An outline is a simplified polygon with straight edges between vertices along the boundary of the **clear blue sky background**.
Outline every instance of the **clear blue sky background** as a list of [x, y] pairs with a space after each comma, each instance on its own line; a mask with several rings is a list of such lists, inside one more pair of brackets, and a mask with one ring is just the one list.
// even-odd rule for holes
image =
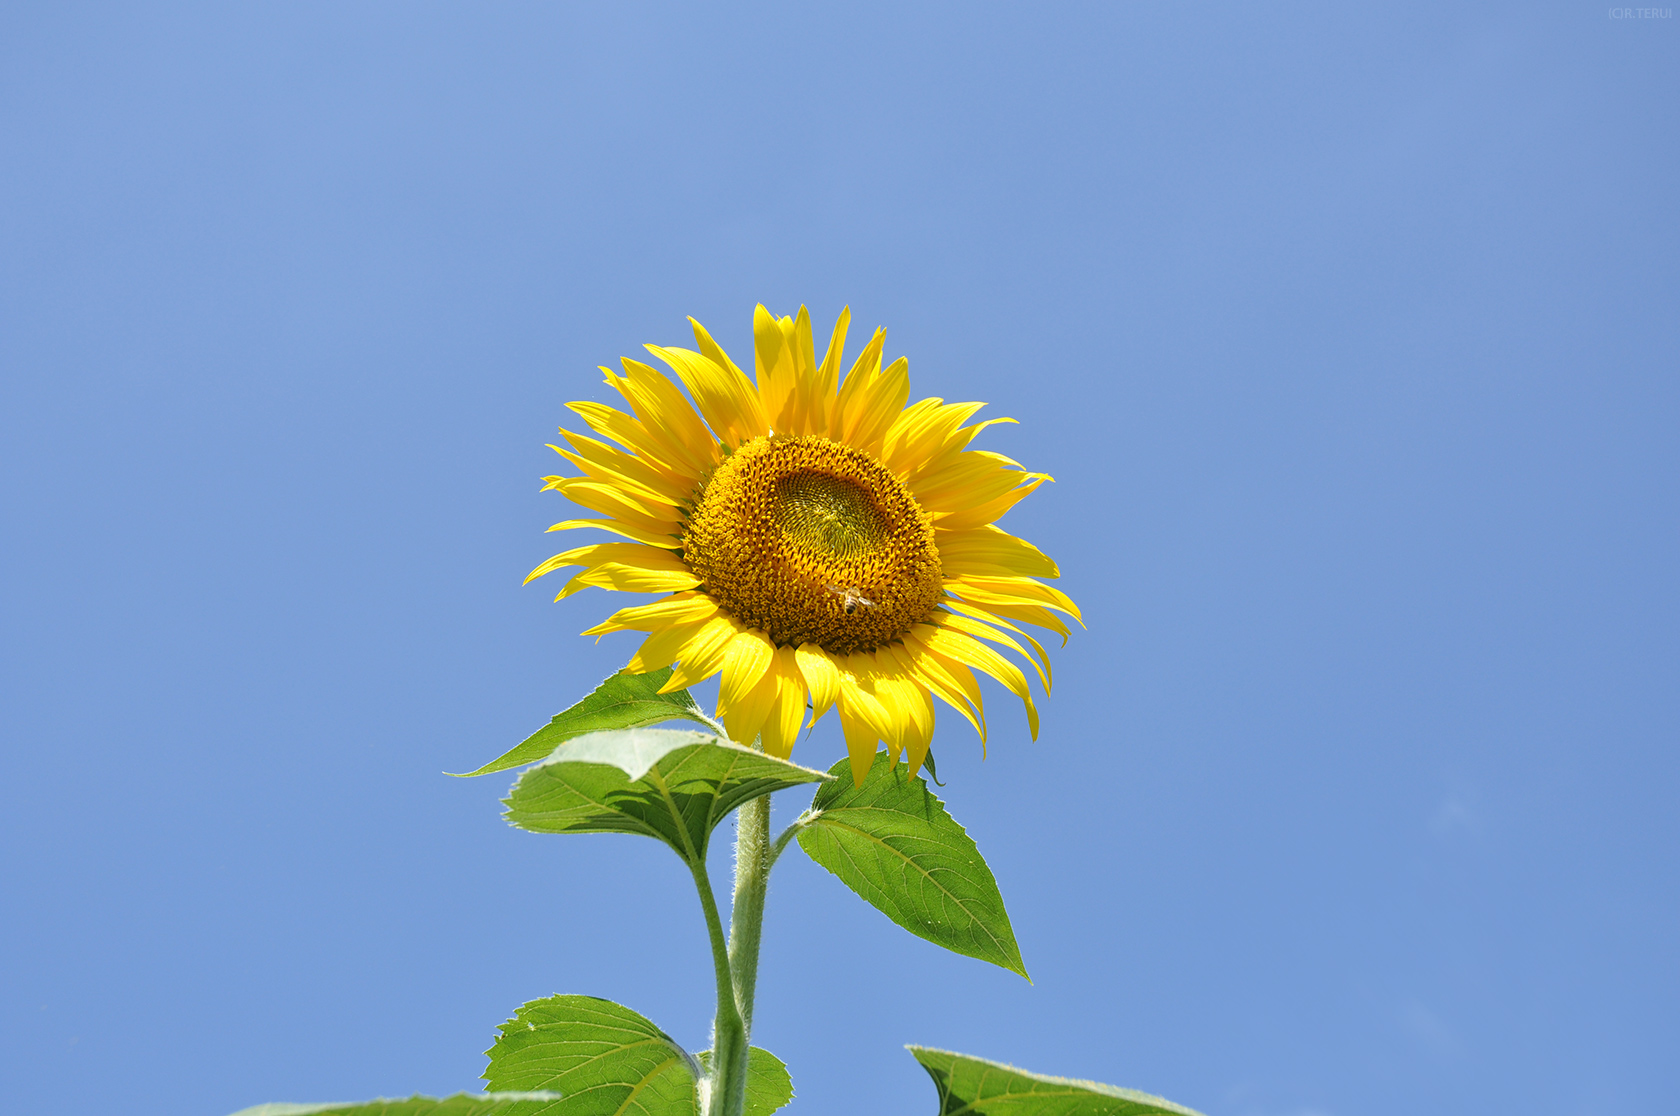
[[[497, 817], [508, 778], [445, 779], [502, 751], [625, 660], [630, 641], [578, 638], [613, 602], [520, 586], [568, 505], [537, 490], [566, 400], [609, 398], [594, 366], [684, 338], [691, 313], [745, 358], [753, 303], [884, 326], [919, 395], [981, 400], [1022, 421], [983, 442], [1057, 478], [1005, 521], [1056, 558], [1090, 625], [1063, 650], [1038, 742], [999, 692], [989, 761], [958, 718], [944, 717], [936, 747], [947, 800], [995, 867], [1036, 985], [909, 937], [797, 854], [775, 876], [757, 1040], [791, 1064], [802, 1114], [931, 1113], [934, 1092], [900, 1044], [922, 1043], [1159, 1092], [1217, 1116], [1662, 1112], [1680, 1090], [1680, 609], [1680, 313], [1680, 25], [1588, 4], [816, 6], [413, 4], [103, 6], [47, 3], [0, 11], [0, 564], [5, 758], [0, 816], [0, 1108], [32, 1113], [220, 1116], [250, 1103], [473, 1089], [495, 1027], [521, 1001], [564, 990], [618, 998], [696, 1048], [706, 1043], [711, 988], [697, 907], [676, 859], [648, 840], [532, 837]], [[824, 767], [842, 752], [832, 720], [795, 757]]]

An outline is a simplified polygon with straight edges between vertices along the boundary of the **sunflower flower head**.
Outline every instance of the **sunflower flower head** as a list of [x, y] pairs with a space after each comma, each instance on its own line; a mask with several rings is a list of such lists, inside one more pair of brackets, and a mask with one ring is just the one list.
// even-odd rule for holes
[[986, 723], [976, 669], [1020, 696], [1035, 738], [1039, 721], [1026, 675], [998, 646], [1032, 663], [1047, 692], [1052, 678], [1047, 652], [1017, 621], [1069, 635], [1063, 615], [1080, 618], [1072, 599], [1040, 580], [1060, 575], [1053, 561], [994, 522], [1049, 477], [969, 443], [997, 419], [965, 425], [983, 405], [927, 398], [910, 405], [906, 359], [882, 366], [883, 331], [878, 329], [842, 379], [840, 375], [850, 312], [843, 310], [819, 363], [807, 312], [777, 319], [760, 305], [754, 315], [755, 375], [751, 380], [692, 318], [697, 349], [646, 347], [675, 377], [625, 357], [622, 375], [602, 369], [630, 411], [587, 402], [570, 404], [597, 438], [561, 429], [565, 446], [551, 446], [583, 475], [547, 477], [545, 485], [604, 518], [568, 519], [549, 529], [599, 528], [625, 539], [569, 549], [539, 565], [526, 580], [580, 566], [555, 599], [589, 587], [662, 595], [654, 602], [623, 608], [583, 634], [631, 630], [647, 633], [627, 669], [640, 673], [675, 664], [666, 692], [721, 674], [717, 715], [732, 738], [786, 758], [801, 730], [837, 706], [855, 778], [861, 783], [880, 741], [917, 771], [932, 741], [935, 696], [966, 717], [985, 741]]

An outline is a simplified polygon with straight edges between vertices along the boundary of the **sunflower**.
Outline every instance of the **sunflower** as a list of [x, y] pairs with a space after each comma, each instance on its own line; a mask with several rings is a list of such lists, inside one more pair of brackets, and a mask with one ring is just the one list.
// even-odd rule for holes
[[569, 404], [599, 438], [560, 429], [567, 447], [551, 446], [583, 475], [546, 477], [546, 487], [605, 517], [558, 522], [549, 531], [598, 527], [626, 540], [577, 547], [547, 559], [526, 580], [580, 565], [555, 600], [587, 587], [666, 595], [652, 603], [621, 609], [583, 635], [630, 630], [649, 633], [625, 669], [637, 674], [676, 664], [663, 693], [721, 674], [717, 714], [730, 737], [786, 758], [802, 728], [837, 706], [855, 778], [861, 783], [880, 741], [915, 772], [926, 757], [933, 733], [935, 695], [963, 715], [986, 741], [984, 706], [974, 670], [990, 675], [1021, 698], [1034, 739], [1039, 719], [1026, 676], [995, 644], [1033, 664], [1047, 693], [1053, 677], [1044, 647], [1013, 620], [1070, 635], [1058, 612], [1080, 619], [1072, 599], [1038, 579], [1060, 576], [1055, 563], [1029, 543], [1000, 529], [993, 522], [1048, 479], [997, 453], [967, 448], [979, 431], [1006, 418], [964, 425], [984, 405], [929, 398], [910, 405], [906, 359], [882, 367], [883, 329], [877, 331], [842, 381], [840, 372], [850, 310], [842, 310], [821, 363], [817, 362], [808, 311], [777, 319], [761, 305], [754, 312], [755, 384], [692, 318], [698, 351], [646, 345], [688, 392], [653, 367], [625, 357], [622, 376], [601, 368], [631, 413], [588, 401]]

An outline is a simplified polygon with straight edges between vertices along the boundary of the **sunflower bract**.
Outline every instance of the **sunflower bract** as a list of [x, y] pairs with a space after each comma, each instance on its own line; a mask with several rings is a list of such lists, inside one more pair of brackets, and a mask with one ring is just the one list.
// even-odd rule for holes
[[696, 350], [647, 346], [676, 378], [626, 358], [622, 375], [601, 369], [629, 406], [629, 413], [589, 402], [570, 405], [599, 438], [561, 430], [566, 447], [553, 447], [583, 475], [546, 477], [547, 486], [602, 517], [557, 522], [550, 530], [603, 529], [622, 539], [569, 549], [538, 566], [526, 580], [579, 566], [556, 599], [588, 587], [664, 595], [652, 603], [623, 608], [584, 634], [631, 630], [648, 633], [627, 668], [640, 673], [675, 664], [667, 692], [721, 674], [717, 714], [732, 738], [786, 758], [802, 728], [837, 706], [855, 778], [867, 772], [879, 741], [917, 770], [932, 740], [935, 696], [987, 734], [977, 669], [1021, 697], [1035, 738], [1038, 716], [1025, 674], [998, 646], [1027, 658], [1048, 691], [1051, 667], [1043, 646], [1015, 622], [1069, 632], [1057, 612], [1080, 619], [1072, 599], [1040, 580], [1059, 576], [1054, 561], [993, 522], [1049, 477], [968, 444], [992, 421], [964, 425], [983, 404], [924, 399], [910, 406], [907, 361], [882, 366], [883, 331], [878, 330], [842, 379], [840, 371], [850, 311], [842, 311], [823, 359], [817, 362], [808, 312], [777, 319], [760, 305], [754, 316], [755, 378], [748, 378], [695, 321]]

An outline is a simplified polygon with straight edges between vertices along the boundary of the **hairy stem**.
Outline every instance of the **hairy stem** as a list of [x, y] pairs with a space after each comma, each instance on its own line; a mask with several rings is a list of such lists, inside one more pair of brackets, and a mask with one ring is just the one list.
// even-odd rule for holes
[[743, 1110], [748, 1045], [747, 1030], [737, 1006], [736, 994], [731, 972], [730, 956], [714, 894], [703, 862], [691, 862], [690, 866], [703, 908], [712, 950], [717, 991], [717, 999], [707, 1116], [739, 1116]]
[[736, 1003], [746, 1030], [750, 1037], [767, 883], [773, 857], [769, 836], [770, 796], [764, 795], [745, 804], [738, 810], [735, 879], [729, 946], [729, 964], [734, 986]]
[[807, 809], [777, 837], [769, 853], [769, 862], [772, 867], [785, 849], [798, 835], [806, 827], [820, 815], [823, 811], [812, 809]]
[[[738, 809], [734, 897], [728, 941], [725, 948], [707, 883], [703, 889], [703, 901], [707, 909], [719, 986], [707, 1116], [742, 1116], [749, 1059], [749, 1044], [768, 875], [776, 852], [769, 839], [769, 795], [764, 795], [745, 804]], [[697, 883], [704, 877], [703, 868], [697, 871]]]
[[[715, 1031], [708, 1116], [742, 1116], [749, 1059], [749, 1044], [766, 887], [772, 857], [768, 835], [769, 795], [745, 803], [737, 813], [736, 875], [729, 938], [719, 977], [719, 1010]], [[729, 1045], [725, 1045], [725, 982], [729, 989], [729, 1011], [734, 1029]], [[721, 937], [714, 933], [714, 960], [717, 956]]]

